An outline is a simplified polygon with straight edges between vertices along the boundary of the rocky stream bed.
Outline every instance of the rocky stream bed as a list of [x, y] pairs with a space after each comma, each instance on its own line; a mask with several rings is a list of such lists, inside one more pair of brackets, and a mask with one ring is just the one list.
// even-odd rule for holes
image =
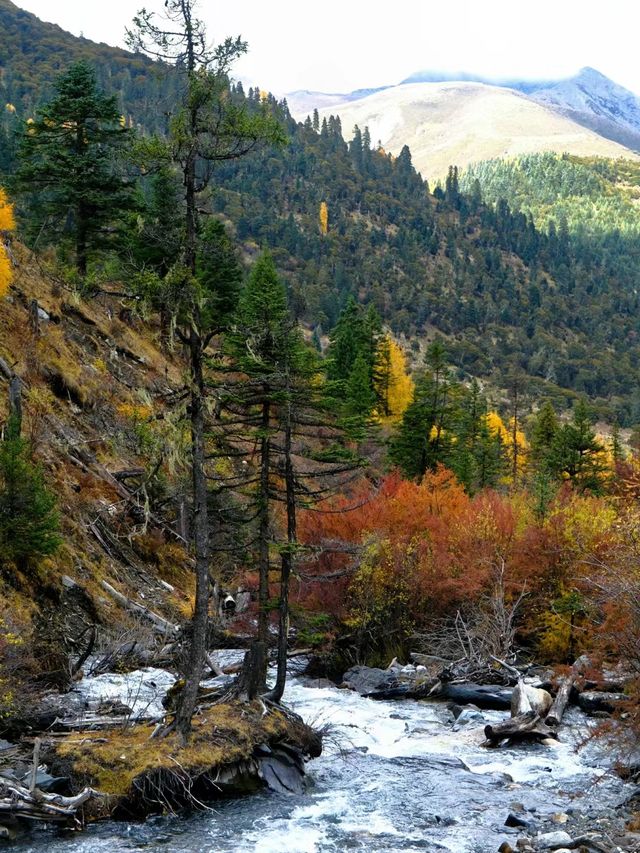
[[[566, 711], [558, 743], [525, 743], [488, 750], [482, 746], [484, 726], [502, 721], [509, 713], [503, 710], [453, 709], [443, 701], [372, 699], [322, 680], [313, 680], [297, 675], [289, 683], [285, 701], [310, 724], [328, 727], [322, 756], [308, 765], [307, 789], [293, 794], [264, 790], [250, 796], [216, 801], [205, 810], [188, 816], [153, 817], [145, 822], [104, 822], [91, 825], [81, 832], [35, 830], [10, 845], [14, 853], [108, 853], [121, 850], [154, 853], [327, 853], [331, 851], [451, 851], [457, 853], [522, 850], [640, 851], [640, 835], [628, 829], [636, 786], [624, 782], [612, 771], [609, 751], [595, 740], [582, 745], [594, 722], [575, 706]], [[76, 696], [94, 706], [106, 699], [123, 701], [137, 714], [160, 713], [159, 699], [174, 678], [163, 670], [142, 670], [124, 675], [108, 674], [79, 683]]]

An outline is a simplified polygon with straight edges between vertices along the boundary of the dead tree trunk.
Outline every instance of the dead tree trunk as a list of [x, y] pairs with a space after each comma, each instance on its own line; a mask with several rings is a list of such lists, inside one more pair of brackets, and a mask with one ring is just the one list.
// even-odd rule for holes
[[288, 633], [289, 627], [289, 586], [297, 539], [295, 477], [292, 458], [292, 422], [291, 401], [289, 400], [286, 407], [286, 417], [284, 439], [285, 485], [286, 495], [287, 525], [287, 543], [282, 553], [281, 562], [280, 596], [279, 605], [279, 624], [276, 683], [268, 698], [277, 703], [282, 699], [286, 682]]
[[559, 687], [553, 703], [545, 721], [548, 726], [559, 727], [561, 723], [565, 709], [568, 703], [571, 690], [575, 681], [575, 675], [574, 673], [563, 679]]

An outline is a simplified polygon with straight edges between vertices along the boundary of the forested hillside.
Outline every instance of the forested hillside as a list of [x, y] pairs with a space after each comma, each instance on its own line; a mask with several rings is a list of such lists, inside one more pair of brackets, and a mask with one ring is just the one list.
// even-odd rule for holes
[[[450, 356], [462, 375], [488, 378], [496, 389], [515, 367], [528, 376], [532, 397], [551, 395], [560, 404], [570, 402], [574, 393], [588, 393], [605, 416], [630, 425], [640, 420], [640, 393], [633, 375], [639, 358], [635, 206], [636, 165], [542, 155], [524, 159], [526, 170], [510, 165], [482, 166], [466, 175], [459, 189], [455, 175], [432, 194], [413, 168], [408, 148], [397, 159], [373, 148], [367, 129], [342, 128], [338, 118], [299, 124], [270, 97], [269, 103], [285, 124], [289, 143], [283, 148], [271, 148], [236, 163], [218, 164], [207, 204], [234, 226], [234, 232], [250, 256], [258, 246], [269, 246], [289, 285], [295, 312], [320, 336], [331, 329], [348, 296], [374, 306], [395, 333], [410, 338], [416, 356], [436, 330], [447, 338]], [[165, 128], [164, 115], [178, 83], [144, 58], [75, 38], [2, 0], [0, 16], [5, 29], [3, 66], [4, 138], [0, 140], [0, 170], [12, 171], [14, 131], [35, 106], [49, 96], [57, 68], [76, 56], [89, 56], [107, 93], [116, 95], [119, 109], [142, 133]], [[257, 107], [262, 97], [256, 88], [247, 95]], [[556, 186], [562, 187], [562, 202], [551, 200]], [[545, 226], [553, 215], [558, 225], [547, 235]], [[326, 203], [327, 223], [320, 222], [320, 205]], [[240, 86], [235, 98], [245, 98]]]
[[[484, 203], [479, 183], [470, 182], [462, 193], [453, 170], [443, 190], [437, 186], [431, 194], [413, 169], [408, 148], [397, 159], [368, 147], [366, 131], [346, 143], [338, 119], [326, 122], [316, 132], [310, 123], [298, 125], [286, 117], [290, 143], [283, 152], [268, 152], [218, 170], [213, 208], [232, 219], [240, 239], [271, 246], [288, 278], [298, 315], [311, 325], [329, 329], [348, 293], [374, 305], [395, 332], [412, 339], [415, 351], [436, 330], [446, 336], [453, 361], [464, 374], [490, 378], [498, 388], [508, 372], [516, 367], [529, 376], [532, 394], [570, 398], [571, 392], [586, 393], [625, 423], [638, 421], [638, 388], [633, 376], [639, 353], [636, 344], [639, 271], [635, 259], [636, 238], [630, 225], [628, 239], [607, 230], [598, 244], [581, 240], [564, 227], [537, 228], [532, 217], [503, 201]], [[324, 200], [328, 209], [327, 234], [323, 233], [318, 213]], [[632, 204], [618, 204], [620, 218], [632, 216]], [[602, 210], [609, 203], [603, 189]]]
[[55, 25], [41, 21], [34, 15], [21, 9], [9, 0], [0, 0], [0, 161], [0, 172], [7, 167], [17, 120], [32, 116], [35, 108], [51, 96], [56, 76], [73, 62], [83, 58], [91, 60], [102, 85], [117, 96], [127, 123], [144, 126], [147, 130], [162, 131], [166, 130], [166, 115], [175, 97], [175, 79], [169, 71], [141, 55], [136, 56], [126, 51], [73, 36]]
[[[101, 66], [102, 47], [70, 40], [90, 53], [56, 74], [59, 32], [4, 4], [10, 24], [4, 82], [16, 103], [7, 102], [0, 182], [0, 840], [38, 822], [76, 829], [103, 819], [87, 840], [62, 833], [51, 850], [121, 849], [117, 835], [139, 849], [158, 851], [180, 826], [176, 849], [200, 851], [205, 836], [230, 853], [274, 834], [264, 850], [398, 849], [399, 839], [454, 850], [497, 849], [506, 828], [537, 837], [532, 851], [591, 846], [596, 800], [608, 797], [599, 830], [622, 842], [633, 826], [635, 759], [640, 738], [640, 638], [638, 556], [640, 537], [640, 355], [635, 166], [547, 157], [479, 168], [462, 187], [457, 166], [434, 188], [415, 169], [407, 146], [396, 157], [372, 145], [368, 128], [343, 129], [335, 116], [294, 121], [285, 102], [233, 82], [232, 68], [248, 49], [240, 37], [212, 46], [194, 0], [166, 0], [159, 10], [138, 13], [127, 43], [173, 68], [168, 89], [147, 80], [148, 61], [115, 52]], [[245, 798], [224, 815], [205, 804], [267, 787], [288, 797]], [[304, 762], [322, 755], [327, 753], [318, 790], [305, 791]], [[206, 808], [193, 831], [174, 813]], [[297, 814], [305, 823], [300, 847], [286, 828]], [[153, 815], [148, 838], [139, 846], [135, 821]], [[619, 777], [600, 745], [615, 738]], [[587, 733], [593, 741], [584, 760], [574, 752]], [[33, 63], [21, 39], [29, 31], [37, 48]], [[424, 798], [443, 781], [452, 795]], [[419, 700], [391, 712], [395, 699]], [[105, 820], [124, 817], [121, 832]], [[51, 838], [32, 835], [39, 850]]]

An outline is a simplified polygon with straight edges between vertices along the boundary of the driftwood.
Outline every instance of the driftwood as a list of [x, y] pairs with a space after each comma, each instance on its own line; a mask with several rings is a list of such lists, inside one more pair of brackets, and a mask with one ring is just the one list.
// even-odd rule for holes
[[544, 718], [552, 706], [553, 700], [550, 694], [545, 690], [525, 684], [521, 677], [513, 690], [511, 700], [511, 716], [516, 717], [532, 711]]
[[550, 738], [557, 739], [557, 733], [555, 729], [546, 725], [539, 714], [534, 711], [530, 711], [513, 717], [495, 725], [488, 724], [484, 730], [487, 746], [496, 746], [502, 741], [508, 739], [522, 741], [534, 741], [539, 742]]
[[143, 617], [152, 623], [157, 632], [163, 635], [176, 637], [179, 633], [179, 627], [158, 614], [155, 613], [146, 607], [128, 598], [117, 590], [106, 581], [101, 581], [102, 588], [123, 607], [131, 612]]
[[575, 673], [572, 673], [569, 677], [563, 678], [558, 688], [557, 693], [550, 710], [545, 721], [547, 725], [557, 727], [561, 724], [565, 709], [568, 703], [571, 691], [575, 681]]
[[0, 824], [9, 820], [18, 819], [34, 821], [65, 823], [73, 823], [77, 818], [79, 808], [92, 797], [97, 795], [95, 791], [88, 787], [75, 796], [67, 797], [57, 794], [47, 794], [35, 788], [31, 790], [12, 780], [0, 776]]

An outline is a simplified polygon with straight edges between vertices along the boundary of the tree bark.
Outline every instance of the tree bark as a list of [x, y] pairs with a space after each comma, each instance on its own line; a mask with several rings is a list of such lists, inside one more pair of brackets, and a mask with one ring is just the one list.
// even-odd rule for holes
[[295, 475], [292, 458], [292, 430], [291, 401], [287, 402], [284, 441], [285, 480], [287, 519], [287, 543], [282, 553], [281, 562], [280, 596], [279, 605], [279, 623], [276, 684], [269, 695], [270, 699], [277, 703], [282, 699], [286, 682], [288, 633], [289, 627], [289, 586], [297, 538], [295, 482]]
[[[267, 649], [269, 638], [269, 572], [270, 566], [269, 543], [270, 524], [269, 497], [271, 454], [271, 439], [270, 435], [271, 407], [269, 399], [270, 387], [266, 383], [263, 390], [265, 397], [262, 408], [261, 429], [261, 462], [259, 492], [259, 560], [258, 621], [257, 642]], [[262, 661], [262, 671], [256, 678], [256, 683], [260, 683], [260, 690], [264, 691], [266, 687], [266, 653]]]
[[209, 574], [210, 550], [207, 497], [208, 493], [205, 465], [205, 430], [203, 356], [200, 329], [200, 314], [198, 306], [194, 304], [192, 326], [189, 340], [191, 365], [191, 398], [190, 403], [193, 506], [194, 512], [193, 534], [196, 568], [196, 592], [191, 634], [186, 664], [184, 670], [185, 685], [181, 694], [176, 716], [176, 726], [184, 742], [188, 741], [191, 728], [191, 720], [196, 706], [198, 690], [206, 659], [208, 624], [208, 610], [210, 589]]
[[506, 720], [496, 725], [486, 725], [484, 731], [489, 745], [496, 746], [501, 740], [510, 739], [522, 741], [541, 741], [550, 738], [558, 739], [556, 730], [546, 725], [534, 711], [529, 712]]
[[575, 680], [575, 674], [571, 675], [563, 679], [558, 690], [552, 706], [547, 716], [545, 721], [547, 725], [557, 727], [561, 724], [562, 718], [568, 702], [571, 690]]

